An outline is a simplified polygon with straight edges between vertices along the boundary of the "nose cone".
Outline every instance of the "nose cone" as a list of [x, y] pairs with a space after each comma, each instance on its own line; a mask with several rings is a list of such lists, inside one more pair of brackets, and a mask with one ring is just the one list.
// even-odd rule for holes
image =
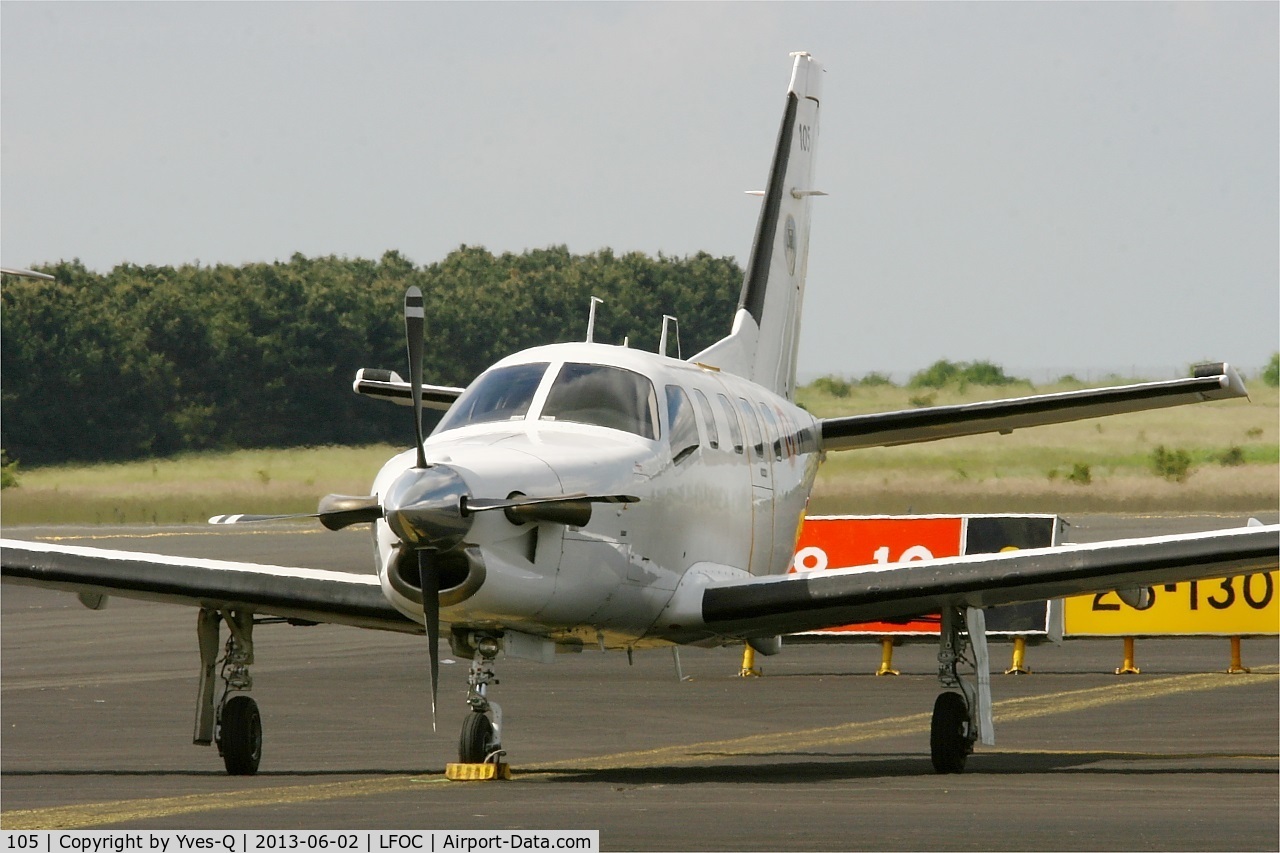
[[448, 551], [459, 545], [471, 527], [472, 518], [462, 513], [462, 499], [468, 492], [467, 484], [455, 470], [445, 464], [425, 468], [411, 468], [399, 475], [383, 498], [384, 517], [391, 529], [401, 541], [412, 547], [440, 552]]

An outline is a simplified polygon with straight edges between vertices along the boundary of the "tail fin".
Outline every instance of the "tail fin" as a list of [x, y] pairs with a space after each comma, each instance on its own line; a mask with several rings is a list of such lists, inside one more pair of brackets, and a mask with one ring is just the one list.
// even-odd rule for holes
[[693, 357], [692, 361], [708, 364], [745, 377], [790, 400], [794, 397], [796, 363], [809, 240], [811, 198], [822, 193], [812, 189], [814, 154], [817, 139], [822, 66], [806, 53], [796, 53], [784, 114], [739, 303], [730, 335]]

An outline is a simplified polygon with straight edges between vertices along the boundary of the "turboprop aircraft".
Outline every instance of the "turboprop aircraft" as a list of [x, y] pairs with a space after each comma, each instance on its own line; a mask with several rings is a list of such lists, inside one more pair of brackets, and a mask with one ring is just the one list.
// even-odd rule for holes
[[[1133, 594], [1147, 585], [1273, 570], [1277, 565], [1280, 525], [813, 573], [789, 573], [796, 538], [819, 464], [828, 452], [942, 439], [1245, 395], [1240, 376], [1226, 364], [1203, 366], [1187, 379], [822, 420], [793, 403], [811, 207], [823, 68], [801, 52], [794, 57], [782, 120], [738, 307], [727, 336], [688, 359], [650, 352], [595, 341], [590, 320], [585, 341], [537, 347], [501, 359], [464, 389], [423, 385], [423, 341], [428, 325], [420, 292], [411, 287], [404, 300], [409, 380], [387, 370], [361, 370], [354, 390], [413, 406], [414, 445], [385, 464], [367, 496], [325, 496], [313, 516], [329, 529], [371, 524], [376, 576], [3, 540], [2, 580], [69, 590], [94, 609], [112, 594], [197, 607], [200, 674], [194, 741], [217, 745], [230, 774], [256, 773], [263, 745], [260, 715], [249, 693], [254, 624], [270, 617], [426, 634], [434, 725], [441, 635], [472, 661], [458, 758], [465, 763], [496, 761], [504, 752], [502, 709], [489, 695], [497, 653], [551, 662], [557, 650], [595, 645], [620, 651], [666, 644], [709, 646], [746, 642], [765, 655], [779, 652], [783, 634], [849, 623], [943, 613], [938, 672], [944, 688], [932, 712], [931, 757], [939, 772], [961, 772], [975, 741], [992, 739], [982, 607], [1112, 590]], [[423, 437], [422, 407], [446, 410], [430, 437]], [[280, 517], [236, 515], [211, 518], [216, 523], [253, 523]], [[230, 629], [222, 659], [218, 657], [222, 623]]]

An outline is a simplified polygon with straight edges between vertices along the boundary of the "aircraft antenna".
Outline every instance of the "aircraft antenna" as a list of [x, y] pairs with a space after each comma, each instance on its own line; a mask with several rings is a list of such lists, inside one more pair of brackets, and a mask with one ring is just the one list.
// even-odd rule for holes
[[596, 307], [604, 301], [600, 298], [593, 296], [590, 299], [589, 317], [588, 326], [586, 337], [586, 343], [594, 343], [594, 330], [596, 314]]
[[669, 325], [674, 325], [675, 329], [675, 337], [677, 349], [677, 358], [682, 358], [681, 348], [680, 344], [678, 319], [674, 316], [664, 314], [662, 320], [662, 324], [659, 347], [658, 351], [660, 355], [667, 356], [668, 332]]

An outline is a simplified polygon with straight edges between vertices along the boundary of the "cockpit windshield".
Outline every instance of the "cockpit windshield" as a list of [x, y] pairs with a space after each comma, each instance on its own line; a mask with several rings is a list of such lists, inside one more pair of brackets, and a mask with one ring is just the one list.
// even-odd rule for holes
[[436, 434], [452, 429], [472, 424], [523, 419], [527, 414], [534, 395], [548, 366], [547, 362], [516, 365], [492, 370], [484, 374], [465, 391], [452, 405], [435, 430]]
[[565, 363], [556, 377], [540, 415], [540, 420], [554, 420], [590, 424], [626, 431], [650, 439], [656, 438], [657, 400], [652, 384], [646, 377], [629, 370], [610, 366], [575, 363]]

